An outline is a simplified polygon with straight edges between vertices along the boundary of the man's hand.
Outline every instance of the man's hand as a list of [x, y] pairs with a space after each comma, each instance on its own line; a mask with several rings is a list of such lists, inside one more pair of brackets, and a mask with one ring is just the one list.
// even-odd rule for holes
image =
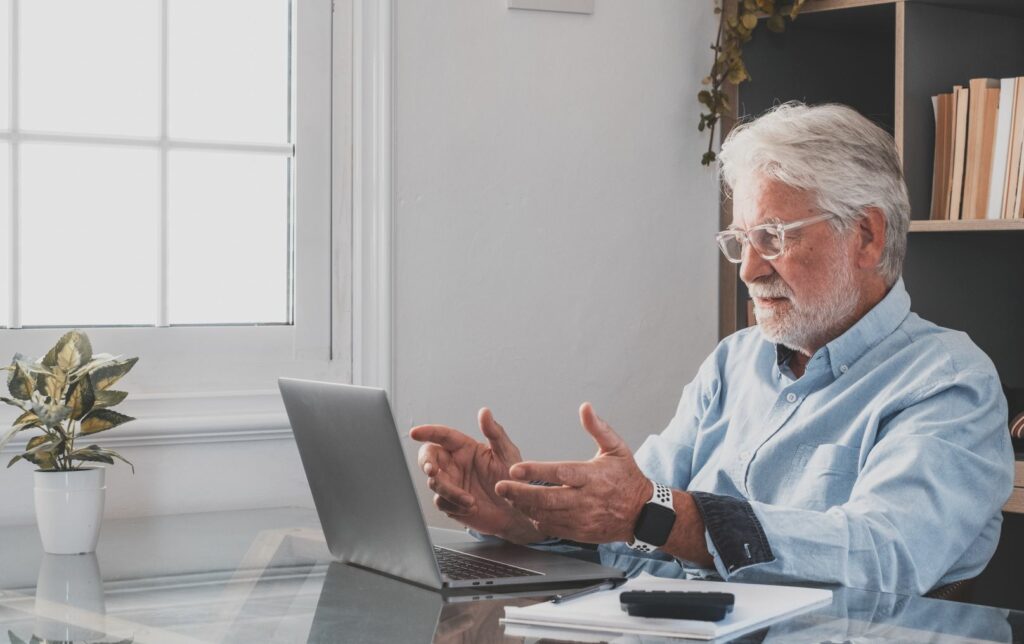
[[[511, 480], [497, 484], [498, 493], [531, 519], [538, 530], [544, 534], [589, 543], [602, 543], [632, 540], [634, 527], [643, 506], [653, 494], [653, 486], [639, 469], [628, 447], [606, 422], [597, 416], [588, 402], [580, 407], [581, 425], [594, 438], [599, 448], [595, 458], [585, 462], [523, 462], [510, 467]], [[560, 487], [539, 487], [522, 481], [541, 480], [562, 485]]]
[[428, 485], [435, 493], [434, 502], [437, 508], [451, 518], [483, 533], [495, 535], [516, 543], [527, 543], [544, 539], [530, 520], [495, 492], [495, 483], [509, 478], [509, 467], [521, 461], [520, 450], [508, 437], [501, 425], [496, 422], [488, 408], [480, 409], [478, 418], [480, 429], [489, 442], [485, 445], [454, 429], [439, 425], [422, 425], [411, 429], [410, 436], [414, 439], [425, 443], [420, 449], [418, 457], [419, 466], [428, 477]]

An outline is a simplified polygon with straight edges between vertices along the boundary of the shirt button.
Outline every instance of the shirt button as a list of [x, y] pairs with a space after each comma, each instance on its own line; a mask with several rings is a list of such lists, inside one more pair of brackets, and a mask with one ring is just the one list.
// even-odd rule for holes
[[846, 364], [842, 364], [841, 366], [840, 364], [839, 370], [840, 372], [845, 374], [848, 370], [848, 366]]
[[794, 393], [791, 392], [787, 394], [786, 399], [789, 403], [793, 403], [797, 401], [798, 396]]

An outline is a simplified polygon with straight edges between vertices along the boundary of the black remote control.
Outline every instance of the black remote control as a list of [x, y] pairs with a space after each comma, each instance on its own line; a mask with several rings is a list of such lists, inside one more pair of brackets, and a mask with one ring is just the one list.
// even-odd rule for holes
[[621, 608], [632, 616], [698, 620], [705, 621], [719, 621], [732, 611], [735, 599], [732, 593], [688, 591], [627, 591], [620, 593]]

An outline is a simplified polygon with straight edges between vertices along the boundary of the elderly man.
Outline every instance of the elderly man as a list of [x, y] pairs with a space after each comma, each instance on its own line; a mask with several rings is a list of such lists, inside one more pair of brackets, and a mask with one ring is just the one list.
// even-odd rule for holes
[[1013, 457], [1006, 426], [1007, 406], [994, 365], [964, 334], [939, 327], [912, 314], [901, 276], [910, 208], [898, 156], [891, 137], [847, 106], [788, 103], [734, 129], [721, 147], [721, 172], [734, 204], [734, 224], [718, 235], [719, 245], [748, 288], [759, 325], [723, 339], [684, 390], [675, 416], [661, 434], [649, 437], [635, 455], [587, 403], [580, 408], [580, 421], [599, 446], [597, 456], [586, 462], [527, 462], [486, 408], [478, 419], [486, 445], [451, 428], [425, 424], [410, 433], [422, 442], [419, 459], [438, 508], [476, 531], [521, 543], [539, 543], [554, 537], [598, 545], [604, 562], [669, 575], [695, 575], [754, 582], [809, 581], [919, 594], [981, 573], [1000, 537], [1001, 509], [1012, 488]]

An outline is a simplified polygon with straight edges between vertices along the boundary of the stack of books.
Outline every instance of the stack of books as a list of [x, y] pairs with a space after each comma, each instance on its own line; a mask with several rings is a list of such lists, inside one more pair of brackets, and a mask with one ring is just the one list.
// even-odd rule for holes
[[930, 219], [937, 220], [979, 219], [1024, 219], [1024, 77], [1003, 79], [978, 78], [970, 80], [967, 87], [955, 86], [952, 92], [932, 97], [935, 119], [935, 149], [933, 171], [933, 183]]

